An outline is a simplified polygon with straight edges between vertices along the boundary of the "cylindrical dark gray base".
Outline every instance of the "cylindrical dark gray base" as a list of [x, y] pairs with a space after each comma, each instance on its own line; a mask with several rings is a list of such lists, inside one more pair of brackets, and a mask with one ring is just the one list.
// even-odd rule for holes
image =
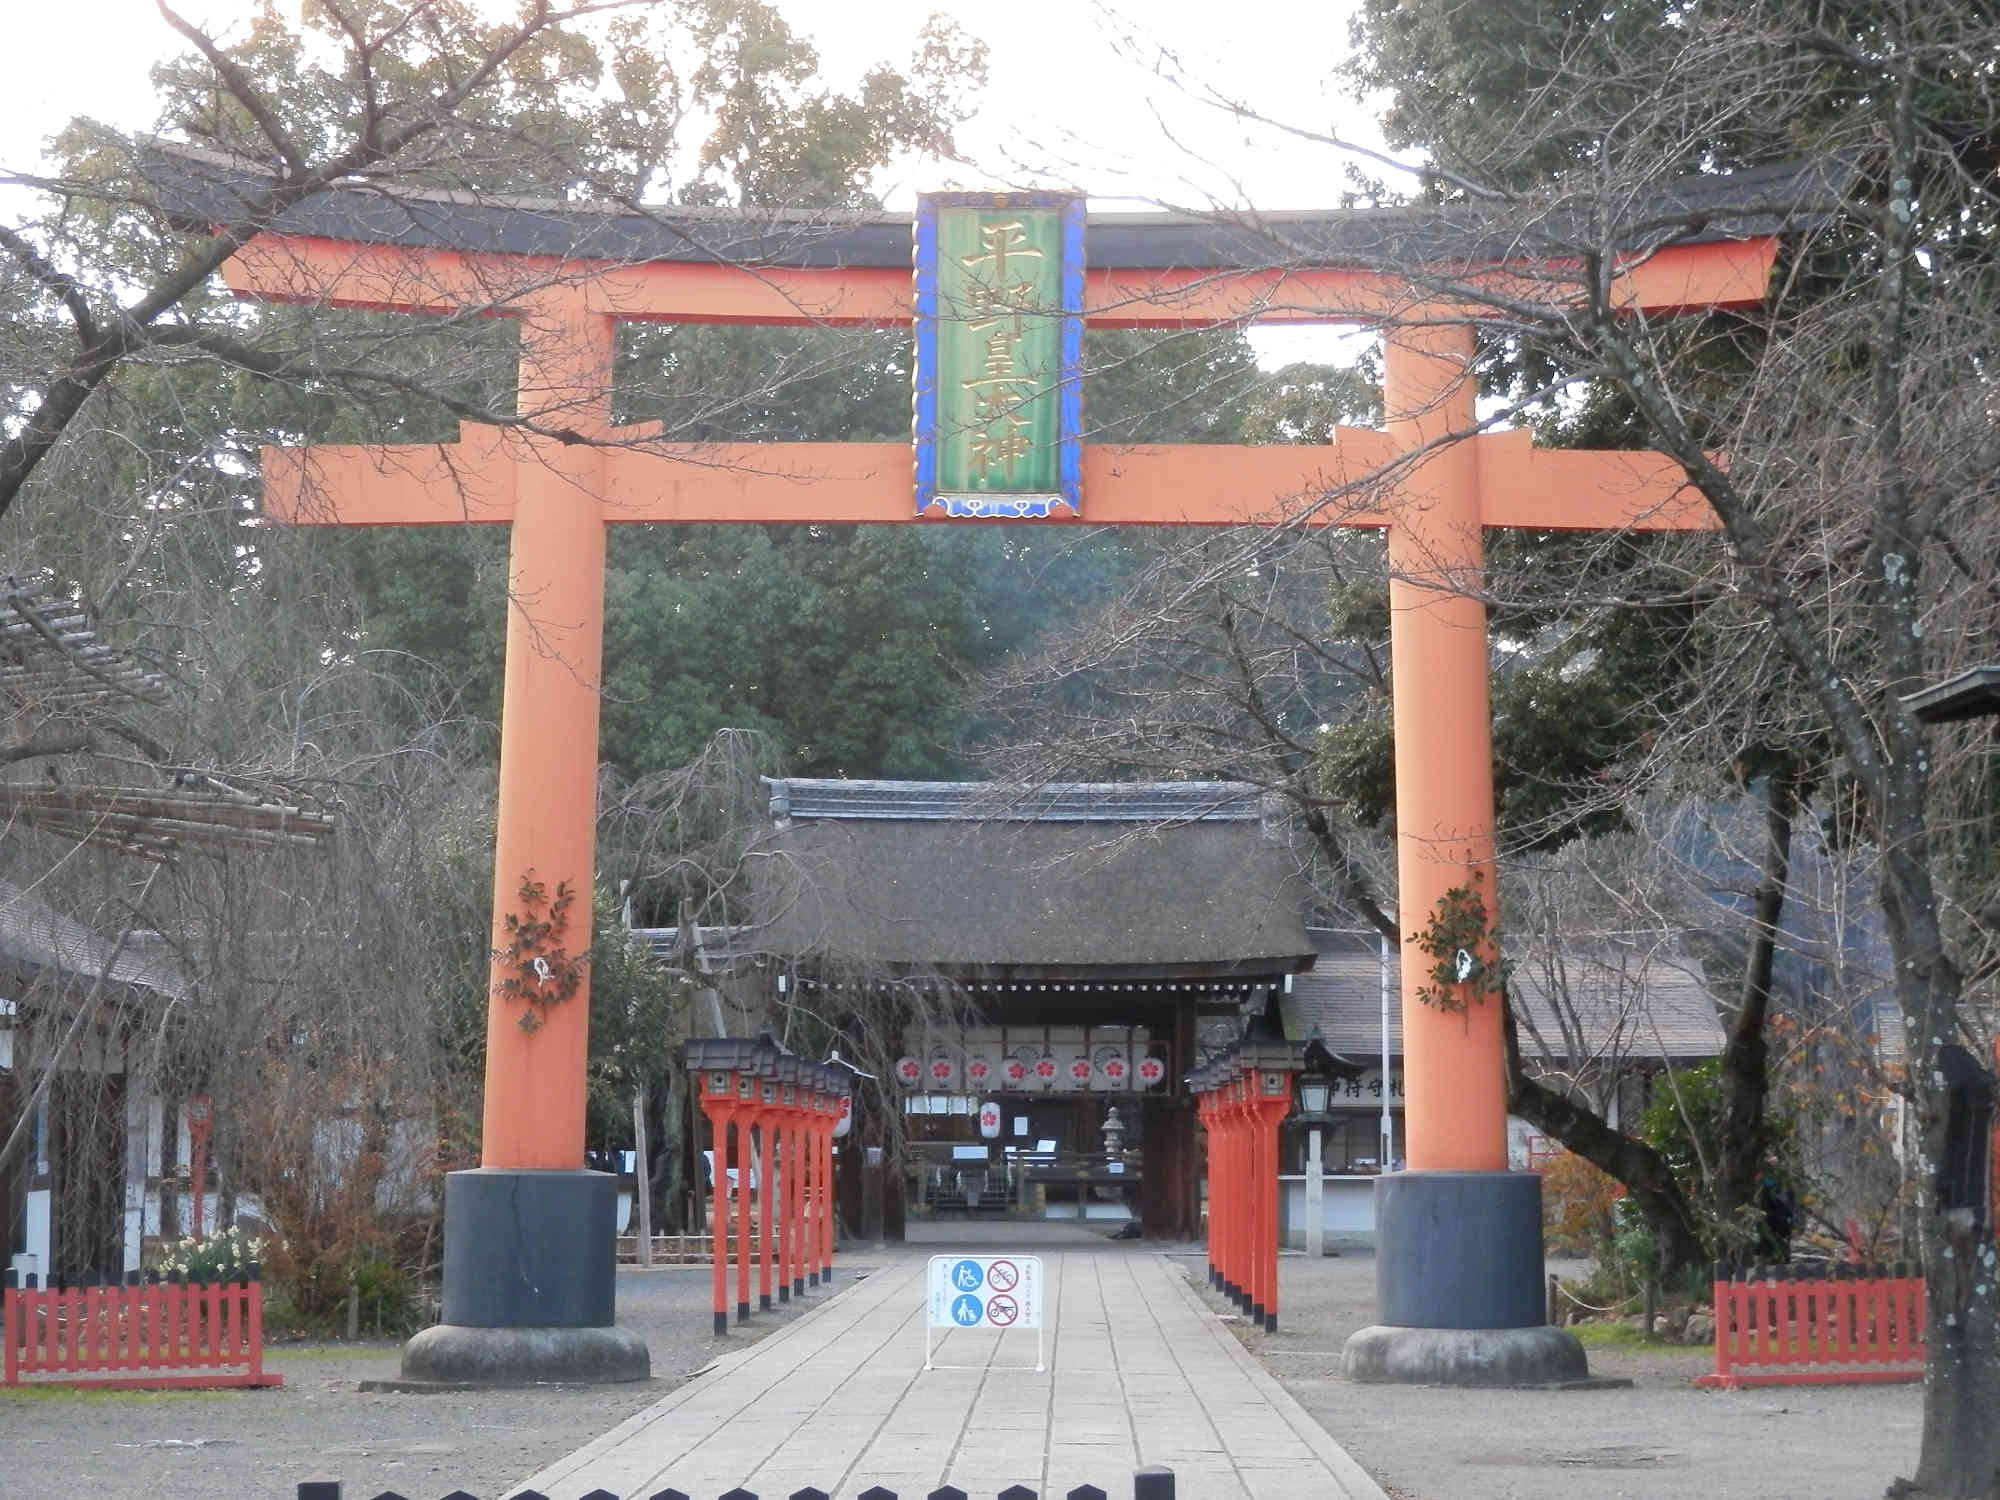
[[1349, 1381], [1472, 1386], [1560, 1385], [1588, 1380], [1587, 1356], [1579, 1340], [1568, 1331], [1550, 1326], [1500, 1329], [1445, 1329], [1373, 1326], [1359, 1330], [1348, 1338], [1343, 1355], [1343, 1372]]
[[619, 1383], [650, 1378], [649, 1350], [636, 1334], [618, 1327], [490, 1328], [441, 1324], [420, 1332], [403, 1346], [401, 1370], [404, 1381], [452, 1385], [511, 1386], [551, 1383]]
[[612, 1326], [615, 1314], [615, 1178], [604, 1172], [482, 1168], [449, 1173], [446, 1182], [442, 1324], [474, 1328], [599, 1328]]
[[411, 1382], [505, 1386], [553, 1382], [610, 1383], [649, 1378], [650, 1354], [639, 1336], [615, 1326], [615, 1178], [603, 1172], [483, 1168], [449, 1173], [446, 1180], [442, 1320], [404, 1345], [401, 1375]]
[[1380, 1324], [1417, 1329], [1481, 1330], [1538, 1327], [1546, 1322], [1541, 1210], [1541, 1180], [1535, 1173], [1410, 1172], [1381, 1175], [1375, 1182], [1377, 1313]]

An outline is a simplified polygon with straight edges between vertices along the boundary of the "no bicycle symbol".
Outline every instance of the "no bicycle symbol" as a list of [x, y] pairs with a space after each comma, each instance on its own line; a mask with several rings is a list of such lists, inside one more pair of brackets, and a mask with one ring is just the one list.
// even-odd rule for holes
[[1035, 1370], [1046, 1370], [1043, 1298], [1044, 1270], [1039, 1257], [1017, 1254], [1009, 1256], [943, 1255], [930, 1257], [927, 1270], [924, 1368], [977, 1369], [1011, 1368], [987, 1363], [938, 1366], [934, 1361], [933, 1330], [971, 1337], [1032, 1330], [1036, 1341]]

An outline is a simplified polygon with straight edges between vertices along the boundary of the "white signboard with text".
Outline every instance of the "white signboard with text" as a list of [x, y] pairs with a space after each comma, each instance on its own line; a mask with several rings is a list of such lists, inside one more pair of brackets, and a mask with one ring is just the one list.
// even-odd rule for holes
[[924, 1368], [985, 1368], [989, 1366], [939, 1366], [933, 1363], [933, 1335], [938, 1331], [955, 1332], [1035, 1330], [1037, 1347], [1035, 1371], [1045, 1370], [1042, 1306], [1043, 1268], [1038, 1256], [938, 1255], [929, 1259], [926, 1286], [927, 1318]]

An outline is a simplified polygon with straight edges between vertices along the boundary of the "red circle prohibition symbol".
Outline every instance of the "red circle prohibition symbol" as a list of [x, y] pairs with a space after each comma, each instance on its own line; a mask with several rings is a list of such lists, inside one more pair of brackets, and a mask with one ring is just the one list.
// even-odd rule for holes
[[1011, 1292], [1019, 1283], [1019, 1270], [1011, 1260], [1002, 1259], [992, 1262], [987, 1269], [987, 1282], [994, 1290], [1000, 1292]]
[[1018, 1309], [1014, 1299], [1004, 1294], [996, 1294], [988, 1298], [986, 1305], [986, 1315], [990, 1323], [997, 1327], [1005, 1327], [1011, 1325], [1018, 1315]]

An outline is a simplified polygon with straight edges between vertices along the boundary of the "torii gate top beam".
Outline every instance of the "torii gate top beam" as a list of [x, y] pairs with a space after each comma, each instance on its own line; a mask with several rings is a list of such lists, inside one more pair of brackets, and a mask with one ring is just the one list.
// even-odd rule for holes
[[[243, 296], [412, 313], [476, 311], [515, 316], [521, 292], [557, 277], [585, 285], [591, 311], [620, 321], [889, 325], [911, 320], [911, 224], [907, 215], [767, 210], [609, 209], [356, 185], [338, 187], [295, 207], [229, 265], [230, 286]], [[1408, 313], [1427, 275], [1500, 298], [1546, 301], [1566, 283], [1580, 291], [1579, 246], [1604, 242], [1603, 228], [1577, 213], [1551, 212], [1530, 232], [1495, 229], [1462, 207], [1239, 215], [1093, 214], [1087, 224], [1086, 321], [1101, 328], [1201, 326], [1235, 321], [1364, 323]], [[1630, 209], [1635, 251], [1618, 267], [1612, 294], [1620, 304], [1650, 313], [1753, 304], [1762, 300], [1778, 237], [1828, 176], [1811, 163], [1686, 182]], [[214, 154], [157, 144], [150, 171], [169, 210], [190, 222], [238, 222], [268, 184], [254, 171]], [[1427, 316], [1474, 320], [1490, 310], [1476, 299], [1426, 303]]]

